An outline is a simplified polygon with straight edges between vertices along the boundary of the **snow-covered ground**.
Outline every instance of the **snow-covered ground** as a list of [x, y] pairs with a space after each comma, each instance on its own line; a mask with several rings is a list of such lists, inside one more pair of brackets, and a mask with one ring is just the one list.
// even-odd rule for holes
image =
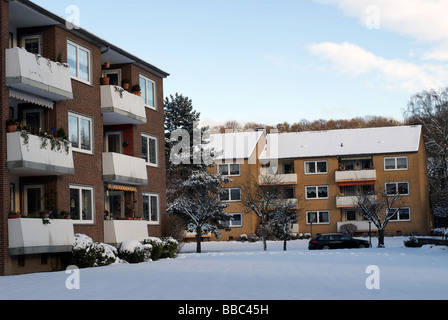
[[[376, 249], [377, 239], [372, 240], [374, 248], [313, 251], [307, 250], [308, 240], [289, 241], [287, 251], [282, 252], [282, 242], [268, 242], [268, 252], [262, 251], [262, 243], [220, 242], [203, 243], [203, 254], [195, 254], [195, 243], [186, 244], [177, 258], [137, 264], [118, 264], [109, 266], [79, 270], [79, 289], [67, 290], [66, 283], [76, 285], [74, 273], [59, 272], [0, 277], [0, 299], [81, 299], [93, 300], [102, 299], [197, 300], [287, 300], [322, 299], [448, 299], [448, 248], [425, 246], [421, 248], [405, 248], [402, 242], [408, 238], [395, 237], [385, 239], [386, 248]], [[365, 284], [374, 278], [380, 289], [368, 289]], [[366, 272], [367, 266], [377, 266], [374, 273]]]

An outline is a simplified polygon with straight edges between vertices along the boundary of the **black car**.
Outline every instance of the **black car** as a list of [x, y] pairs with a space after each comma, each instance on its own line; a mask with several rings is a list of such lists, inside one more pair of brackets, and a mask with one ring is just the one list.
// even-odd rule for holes
[[348, 235], [339, 233], [333, 234], [326, 234], [318, 235], [312, 238], [309, 242], [308, 249], [312, 250], [315, 249], [331, 249], [352, 248], [366, 248], [370, 247], [369, 241], [362, 240], [354, 238]]

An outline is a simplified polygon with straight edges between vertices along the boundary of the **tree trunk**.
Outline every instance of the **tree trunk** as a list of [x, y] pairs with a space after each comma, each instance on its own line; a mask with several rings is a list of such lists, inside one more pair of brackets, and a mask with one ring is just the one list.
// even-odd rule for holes
[[286, 251], [287, 242], [286, 235], [285, 233], [284, 237], [283, 250], [284, 251]]
[[201, 247], [202, 233], [199, 227], [196, 231], [196, 243], [197, 241], [196, 251], [197, 253], [201, 253]]
[[266, 228], [265, 223], [263, 218], [262, 225], [262, 234], [263, 248], [265, 252], [267, 250], [266, 237]]
[[384, 229], [378, 229], [378, 248], [383, 248], [385, 247], [384, 242]]

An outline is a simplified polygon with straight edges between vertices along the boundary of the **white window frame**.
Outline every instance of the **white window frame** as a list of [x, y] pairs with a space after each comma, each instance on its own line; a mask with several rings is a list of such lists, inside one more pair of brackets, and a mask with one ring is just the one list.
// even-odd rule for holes
[[[224, 176], [241, 176], [241, 165], [238, 163], [226, 163], [222, 164], [218, 164], [218, 173], [220, 173], [220, 167], [223, 166], [227, 166], [228, 173], [227, 175], [221, 174]], [[239, 173], [237, 174], [231, 174], [231, 170], [230, 169], [231, 165], [237, 165], [239, 169], [238, 170]]]
[[[90, 85], [92, 85], [92, 50], [71, 40], [67, 39], [67, 61], [68, 59], [68, 46], [69, 44], [75, 47], [76, 47], [76, 76], [71, 74], [71, 78], [80, 82]], [[79, 50], [81, 49], [88, 53], [88, 80], [83, 79], [79, 77]]]
[[[224, 189], [228, 192], [228, 196], [229, 200], [222, 200], [222, 202], [237, 202], [242, 201], [241, 198], [242, 200], [241, 193], [241, 188], [226, 188]], [[240, 190], [240, 198], [235, 200], [234, 201], [231, 197], [231, 190], [233, 190], [236, 189]]]
[[142, 157], [145, 161], [147, 166], [155, 167], [159, 167], [159, 144], [158, 137], [156, 136], [144, 133], [142, 133], [141, 136], [141, 138], [145, 137], [147, 139], [147, 145], [146, 145], [148, 152], [149, 150], [149, 139], [151, 139], [155, 141], [155, 151], [156, 155], [155, 156], [156, 162], [154, 163], [150, 162], [149, 152], [148, 155], [148, 159], [143, 158], [143, 154], [142, 152]]
[[[94, 224], [95, 222], [95, 190], [94, 186], [76, 185], [69, 185], [69, 194], [70, 196], [70, 191], [71, 189], [75, 189], [79, 190], [79, 196], [80, 198], [78, 199], [79, 203], [79, 207], [81, 211], [79, 214], [80, 218], [79, 220], [73, 218], [73, 222], [76, 224]], [[83, 220], [82, 217], [82, 209], [84, 205], [82, 201], [83, 200], [82, 193], [83, 190], [86, 190], [91, 191], [91, 195], [92, 197], [91, 201], [92, 219], [90, 220]], [[71, 208], [69, 208], [69, 212], [71, 212]], [[70, 200], [70, 207], [71, 205], [71, 198]]]
[[[315, 186], [306, 186], [305, 189], [305, 199], [307, 200], [311, 200], [328, 199], [329, 197], [329, 185], [317, 185]], [[323, 187], [326, 187], [327, 189], [327, 197], [319, 197], [318, 189]], [[316, 193], [316, 197], [314, 198], [309, 198], [308, 195], [308, 191], [307, 193], [308, 188], [315, 188]]]
[[[148, 197], [148, 204], [149, 202], [148, 211], [149, 209], [148, 216], [148, 220], [146, 220], [149, 226], [150, 225], [159, 225], [160, 223], [160, 194], [157, 193], [145, 192], [143, 193], [143, 197]], [[157, 199], [157, 220], [154, 221], [150, 220], [152, 215], [151, 208], [151, 197], [156, 197]], [[145, 213], [143, 211], [143, 217]]]
[[240, 219], [241, 223], [239, 224], [234, 224], [234, 220], [224, 221], [225, 225], [232, 228], [238, 227], [242, 227], [243, 225], [243, 217], [242, 213], [238, 213], [239, 212], [235, 213], [228, 213], [228, 214], [233, 216], [238, 215], [242, 218]]
[[[398, 195], [401, 196], [406, 196], [410, 195], [409, 182], [407, 181], [400, 181], [398, 182], [386, 182], [385, 185], [385, 189], [384, 189], [387, 195], [390, 196]], [[392, 194], [387, 193], [387, 185], [389, 185], [390, 184], [395, 184], [397, 192]], [[402, 194], [398, 192], [399, 190], [398, 185], [400, 184], [407, 184], [407, 191], [409, 192]]]
[[[326, 160], [314, 160], [310, 161], [304, 161], [304, 171], [305, 175], [325, 174], [328, 174], [328, 161]], [[320, 162], [325, 162], [326, 166], [326, 171], [324, 172], [317, 172], [317, 163]], [[316, 172], [307, 172], [307, 163], [314, 163], [315, 165]]]
[[[141, 74], [139, 76], [139, 83], [140, 85], [142, 79], [143, 80], [146, 82], [145, 84], [145, 88], [141, 87], [142, 92], [144, 90], [145, 90], [145, 94], [146, 99], [145, 99], [144, 103], [146, 107], [151, 108], [149, 109], [157, 110], [157, 102], [156, 91], [157, 93], [156, 86], [156, 82], [148, 77], [148, 76]], [[147, 104], [148, 91], [144, 89], [148, 88], [147, 87], [146, 85], [147, 82], [151, 82], [153, 85], [153, 93], [152, 91], [153, 99], [153, 103], [154, 105]]]
[[[393, 222], [407, 222], [411, 221], [411, 211], [410, 207], [402, 207], [397, 209], [401, 210], [405, 210], [404, 209], [408, 210], [409, 219], [400, 219], [400, 215], [399, 212], [392, 218], [388, 221]], [[391, 208], [391, 210], [395, 210], [398, 208]]]
[[42, 55], [42, 34], [29, 34], [21, 36], [21, 47], [23, 48], [27, 47], [25, 45], [26, 40], [31, 39], [38, 39], [38, 54]]
[[[397, 156], [393, 157], [384, 157], [383, 163], [384, 165], [384, 171], [396, 171], [401, 170], [401, 171], [410, 169], [409, 168], [409, 161], [407, 156]], [[398, 159], [400, 158], [405, 158], [406, 160], [406, 168], [398, 168]], [[392, 169], [386, 168], [386, 160], [391, 160], [389, 159], [394, 159], [395, 166]]]
[[[75, 152], [83, 153], [88, 154], [93, 154], [94, 150], [94, 146], [93, 127], [94, 125], [92, 117], [82, 115], [75, 113], [69, 112], [68, 115], [69, 123], [68, 127], [69, 137], [69, 142], [70, 140], [70, 116], [72, 117], [76, 117], [78, 120], [78, 143], [79, 147], [77, 148], [76, 148], [72, 146], [72, 151]], [[90, 144], [91, 148], [90, 150], [82, 149], [81, 146], [81, 119], [90, 121]]]
[[[310, 213], [314, 213], [318, 214], [316, 216], [318, 221], [317, 222], [313, 222], [313, 224], [330, 224], [331, 222], [331, 218], [330, 211], [328, 210], [311, 210], [306, 212], [306, 224], [309, 225], [311, 224], [309, 219], [309, 215]], [[328, 215], [328, 222], [320, 222], [319, 220], [320, 216], [319, 214], [321, 213], [327, 213]]]

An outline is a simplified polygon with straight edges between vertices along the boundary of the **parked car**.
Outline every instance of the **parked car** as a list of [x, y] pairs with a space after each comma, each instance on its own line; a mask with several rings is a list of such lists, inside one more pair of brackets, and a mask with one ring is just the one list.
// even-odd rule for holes
[[339, 233], [333, 234], [326, 234], [318, 235], [312, 238], [309, 242], [308, 250], [319, 249], [330, 249], [353, 248], [365, 248], [370, 247], [369, 241], [354, 238], [348, 235]]

